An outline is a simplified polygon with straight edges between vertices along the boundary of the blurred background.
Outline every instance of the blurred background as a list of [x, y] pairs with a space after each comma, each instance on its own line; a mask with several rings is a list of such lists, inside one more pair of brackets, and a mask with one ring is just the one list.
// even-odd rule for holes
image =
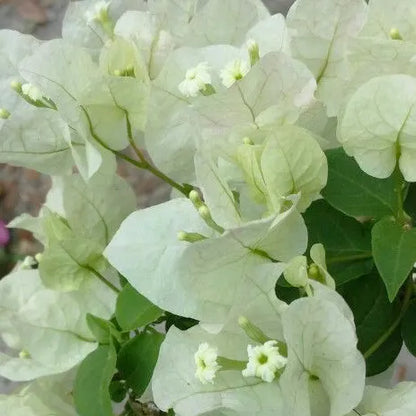
[[[17, 260], [23, 260], [26, 255], [35, 255], [41, 248], [28, 232], [14, 230], [10, 233], [5, 226], [8, 222], [18, 215], [25, 212], [36, 216], [43, 202], [50, 185], [49, 178], [34, 171], [9, 166], [0, 164], [0, 278], [9, 272]], [[30, 34], [45, 40], [60, 37], [62, 20], [69, 0], [0, 0], [0, 29], [11, 29]], [[119, 168], [119, 174], [127, 179], [135, 190], [138, 197], [138, 207], [144, 207], [159, 203], [167, 199], [169, 195], [169, 188], [147, 172], [140, 172], [128, 165], [121, 164]], [[395, 382], [407, 379], [416, 380], [416, 360], [403, 350], [399, 358], [396, 368], [392, 369], [391, 373]], [[272, 13], [281, 13], [285, 14], [294, 0], [263, 0]], [[0, 393], [11, 391], [16, 386], [0, 378]], [[0, 349], [2, 348], [0, 339]]]

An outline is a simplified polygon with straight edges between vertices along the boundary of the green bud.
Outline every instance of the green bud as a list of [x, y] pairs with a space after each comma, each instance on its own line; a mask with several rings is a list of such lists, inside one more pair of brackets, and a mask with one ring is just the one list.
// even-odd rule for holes
[[187, 242], [192, 243], [200, 241], [207, 239], [208, 238], [202, 235], [203, 234], [195, 233], [188, 233], [183, 231], [179, 231], [181, 232], [178, 232], [177, 237], [179, 241], [183, 241]]
[[189, 194], [189, 198], [196, 208], [202, 207], [203, 203], [199, 194], [196, 190], [192, 190]]
[[403, 40], [403, 39], [398, 29], [396, 28], [392, 28], [390, 31], [390, 38], [393, 40]]
[[272, 339], [266, 336], [262, 330], [250, 322], [246, 317], [242, 316], [237, 320], [239, 325], [244, 331], [249, 338], [258, 343], [263, 344], [268, 341], [272, 340]]
[[254, 145], [254, 142], [248, 137], [244, 137], [242, 141], [244, 143], [242, 144], [249, 145]]
[[8, 119], [10, 116], [11, 115], [9, 111], [3, 108], [0, 108], [0, 119]]
[[318, 266], [314, 263], [313, 263], [309, 266], [308, 270], [308, 274], [310, 279], [317, 281], [321, 283], [325, 284], [325, 277], [323, 276], [322, 275]]
[[43, 253], [37, 253], [35, 256], [35, 260], [36, 260], [38, 264], [42, 261], [43, 255]]
[[22, 359], [27, 359], [31, 358], [31, 357], [30, 353], [26, 350], [22, 350], [19, 354], [19, 358]]
[[209, 96], [215, 94], [216, 92], [215, 88], [210, 84], [205, 84], [205, 88], [199, 91], [205, 96]]
[[209, 208], [204, 204], [198, 208], [198, 211], [201, 217], [205, 220], [212, 220], [211, 214]]
[[22, 83], [16, 80], [14, 80], [10, 83], [10, 87], [15, 91], [20, 94], [22, 93]]
[[247, 41], [247, 46], [249, 54], [251, 66], [254, 66], [260, 59], [259, 45], [258, 44], [255, 40], [251, 39]]
[[113, 71], [113, 73], [114, 75], [119, 77], [122, 76], [123, 72], [119, 69], [117, 69]]
[[198, 211], [202, 219], [205, 221], [207, 225], [213, 229], [221, 234], [224, 233], [225, 230], [214, 221], [211, 215], [211, 213], [208, 207], [204, 204], [202, 204], [199, 208], [198, 206]]

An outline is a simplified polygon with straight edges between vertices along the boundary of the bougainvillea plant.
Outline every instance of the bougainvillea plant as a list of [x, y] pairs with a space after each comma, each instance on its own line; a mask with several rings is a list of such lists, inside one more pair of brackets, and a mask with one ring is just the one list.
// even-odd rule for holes
[[[409, 382], [386, 388], [389, 372], [403, 344], [416, 355], [416, 293], [412, 272], [416, 259], [416, 23], [415, 0], [297, 0], [286, 18], [279, 14], [271, 16], [260, 0], [86, 0], [71, 3], [63, 22], [62, 39], [42, 42], [14, 31], [0, 30], [0, 161], [52, 175], [52, 187], [37, 218], [22, 214], [8, 226], [32, 231], [45, 250], [22, 264], [0, 282], [0, 331], [9, 352], [0, 353], [0, 376], [26, 383], [13, 394], [0, 397], [0, 414], [11, 416], [97, 416], [153, 414], [223, 416], [408, 416], [416, 414], [416, 384]], [[170, 201], [137, 211], [136, 196], [125, 180], [116, 174], [117, 159], [152, 173], [172, 186]]]

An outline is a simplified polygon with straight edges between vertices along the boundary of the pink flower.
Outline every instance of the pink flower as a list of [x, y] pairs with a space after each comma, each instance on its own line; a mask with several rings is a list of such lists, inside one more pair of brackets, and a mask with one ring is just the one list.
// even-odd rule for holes
[[7, 245], [10, 239], [10, 235], [9, 231], [6, 227], [5, 223], [4, 222], [0, 220], [0, 247], [3, 247]]

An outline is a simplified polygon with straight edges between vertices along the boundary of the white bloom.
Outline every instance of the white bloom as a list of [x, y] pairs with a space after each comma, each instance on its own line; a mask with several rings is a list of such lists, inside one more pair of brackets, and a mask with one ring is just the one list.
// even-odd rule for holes
[[248, 62], [240, 59], [236, 59], [228, 64], [221, 72], [220, 75], [223, 85], [228, 88], [232, 86], [235, 82], [243, 78], [250, 70], [250, 66]]
[[246, 368], [242, 373], [244, 377], [257, 377], [269, 383], [273, 381], [276, 375], [277, 371], [285, 367], [288, 360], [280, 354], [277, 341], [268, 341], [263, 345], [254, 347], [250, 345], [247, 348], [249, 360]]
[[90, 23], [96, 21], [102, 21], [107, 19], [108, 15], [108, 10], [111, 3], [111, 1], [99, 1], [93, 5], [86, 13], [85, 16], [89, 24]]
[[207, 84], [211, 84], [211, 77], [209, 73], [209, 67], [207, 62], [202, 62], [195, 67], [186, 71], [185, 80], [180, 83], [178, 87], [180, 91], [184, 96], [189, 97], [194, 97], [198, 95], [199, 91], [204, 90]]
[[23, 270], [30, 270], [35, 266], [37, 265], [37, 261], [31, 256], [26, 256], [20, 266], [20, 269]]
[[216, 373], [221, 367], [217, 364], [218, 353], [216, 348], [210, 346], [206, 343], [201, 343], [198, 350], [194, 355], [195, 363], [197, 368], [195, 373], [195, 377], [199, 379], [202, 384], [213, 383]]
[[22, 93], [34, 101], [38, 101], [42, 100], [43, 96], [43, 95], [39, 89], [35, 86], [34, 85], [29, 83], [26, 83], [22, 85], [21, 90], [22, 88]]

